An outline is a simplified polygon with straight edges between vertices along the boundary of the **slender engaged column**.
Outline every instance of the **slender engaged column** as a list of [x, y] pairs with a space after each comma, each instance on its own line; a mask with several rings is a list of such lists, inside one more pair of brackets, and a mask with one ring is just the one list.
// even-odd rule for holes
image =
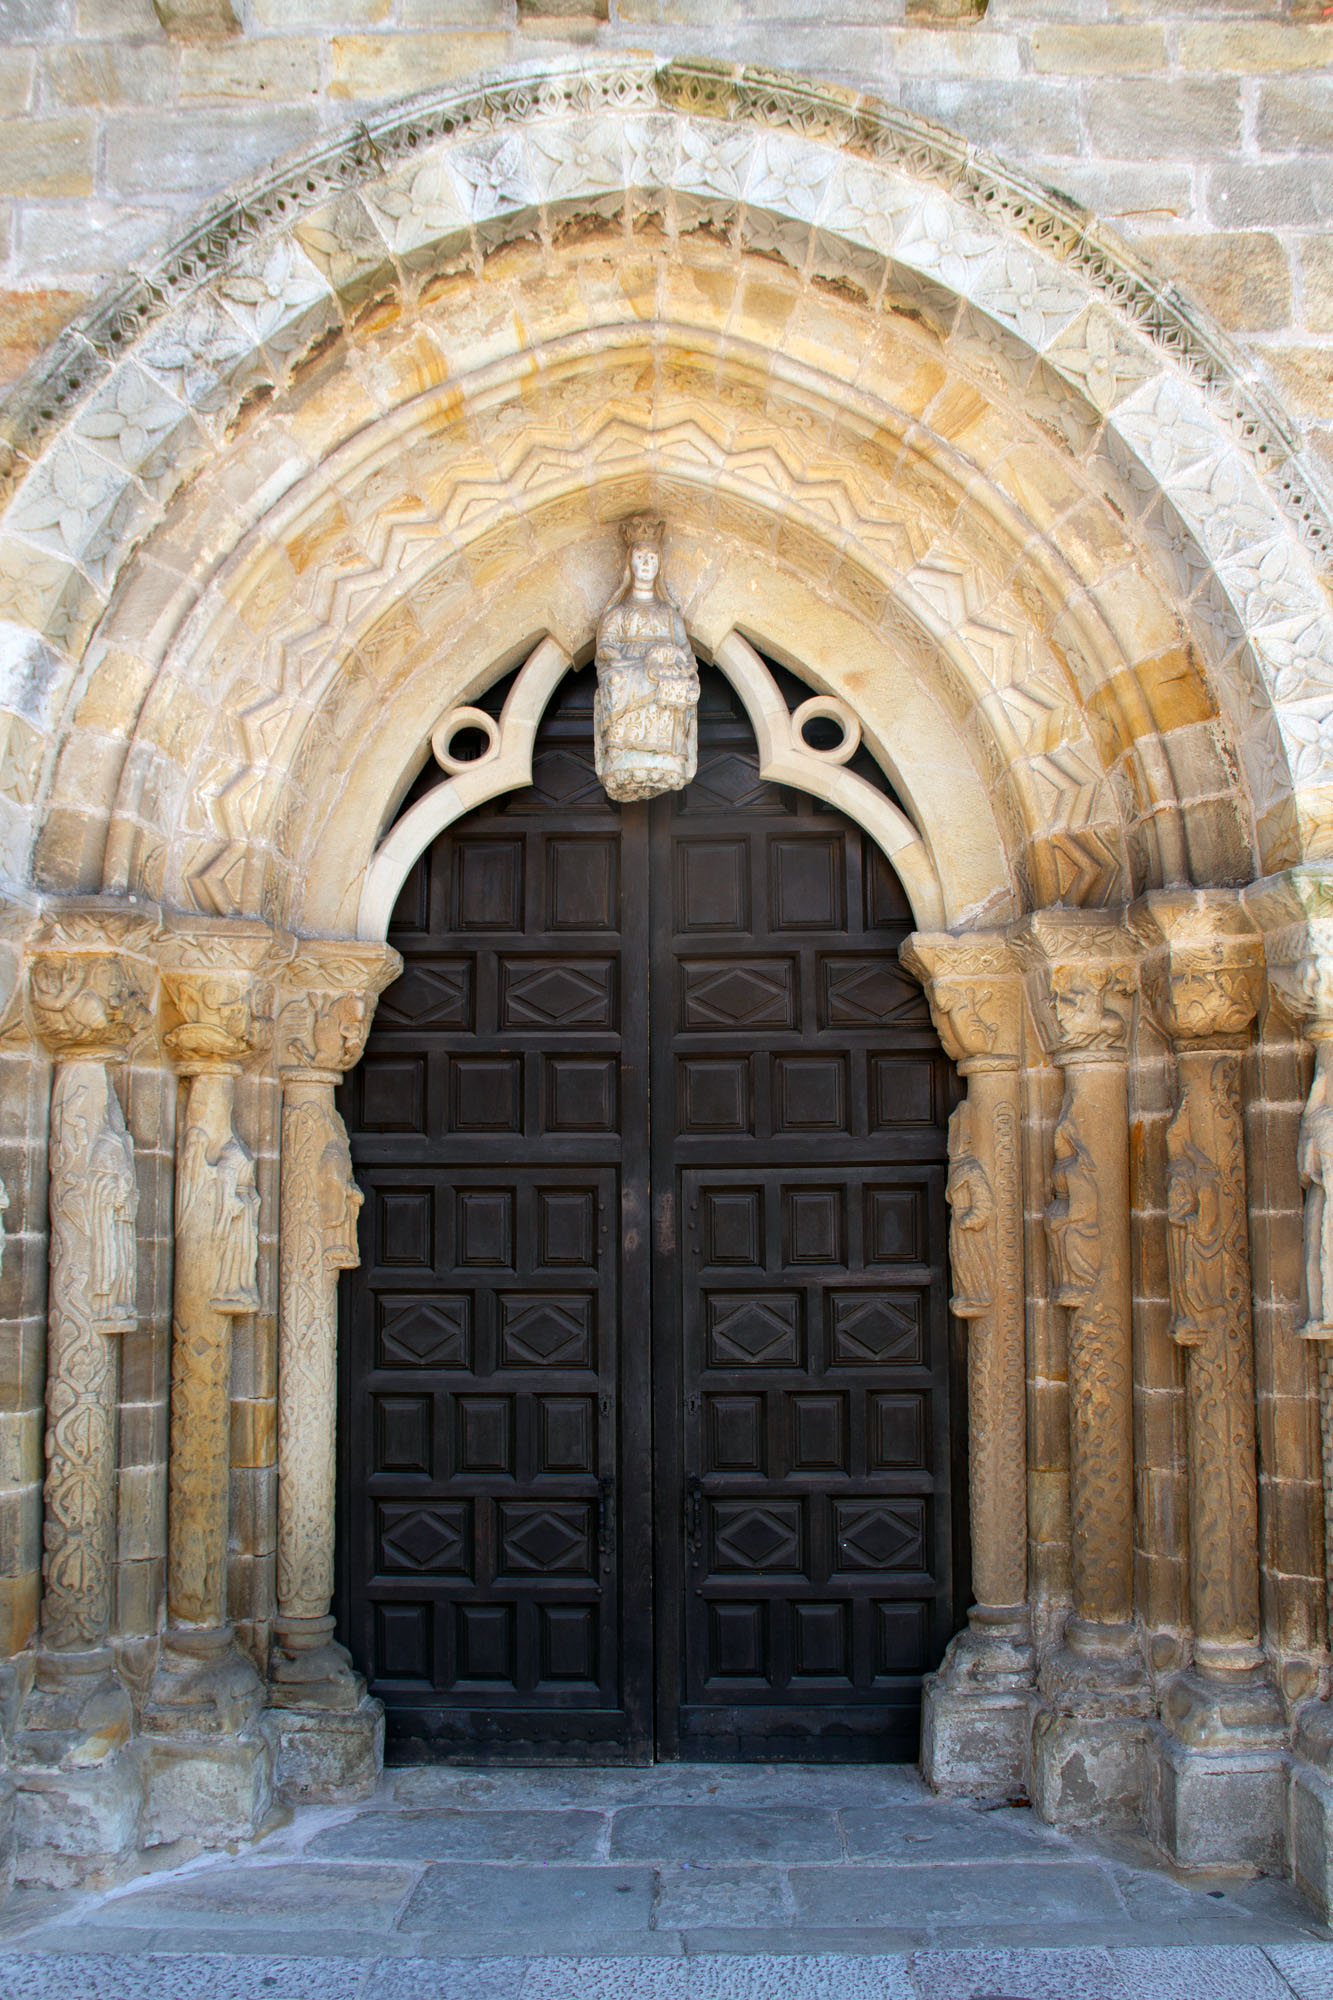
[[[138, 1204], [134, 1152], [113, 1078], [132, 1040], [149, 1022], [150, 969], [138, 955], [152, 934], [151, 921], [90, 911], [67, 913], [41, 937], [30, 968], [29, 997], [37, 1030], [56, 1059], [51, 1098], [49, 1203], [50, 1225], [42, 1605], [35, 1682], [23, 1709], [20, 1753], [30, 1762], [27, 1838], [58, 1841], [57, 1824], [67, 1811], [93, 1816], [88, 1798], [58, 1797], [49, 1772], [62, 1760], [87, 1773], [114, 1757], [130, 1731], [130, 1699], [115, 1674], [109, 1640], [114, 1614], [120, 1337], [137, 1325], [136, 1217]], [[118, 1851], [133, 1835], [119, 1778], [101, 1786], [116, 1795], [111, 1811], [96, 1815], [103, 1850]]]
[[[1275, 1863], [1283, 1858], [1286, 1798], [1282, 1707], [1266, 1671], [1260, 1621], [1254, 1347], [1240, 1068], [1262, 991], [1262, 947], [1236, 899], [1220, 891], [1158, 893], [1147, 898], [1137, 925], [1146, 941], [1160, 940], [1146, 964], [1146, 987], [1176, 1056], [1178, 1091], [1166, 1138], [1166, 1207], [1172, 1338], [1185, 1352], [1189, 1486], [1189, 1560], [1193, 1664], [1163, 1691], [1154, 1832], [1177, 1861], [1202, 1865], [1228, 1857]], [[1243, 1786], [1232, 1775], [1226, 1753], [1247, 1752]]]
[[192, 941], [163, 971], [171, 1024], [164, 1039], [184, 1085], [177, 1123], [168, 1500], [167, 1628], [146, 1714], [153, 1730], [226, 1733], [243, 1730], [259, 1710], [263, 1690], [253, 1663], [236, 1649], [227, 1612], [227, 1561], [230, 1513], [231, 1354], [233, 1322], [258, 1309], [258, 1194], [253, 1154], [234, 1128], [236, 1078], [256, 1045], [256, 973], [273, 947], [264, 927], [237, 925], [234, 932]]
[[344, 1649], [332, 1640], [338, 1272], [359, 1262], [355, 1222], [362, 1198], [354, 1182], [345, 1128], [334, 1106], [334, 1086], [360, 1056], [377, 995], [402, 966], [397, 955], [386, 948], [312, 943], [304, 946], [288, 977], [311, 982], [283, 1004], [279, 1024], [279, 1057], [283, 1087], [281, 1192], [278, 1413], [278, 1610], [270, 1672], [270, 1707], [356, 1709], [365, 1690]]
[[1025, 944], [1037, 971], [1033, 997], [1066, 1086], [1055, 1132], [1046, 1225], [1054, 1300], [1067, 1310], [1072, 1607], [1061, 1647], [1043, 1661], [1040, 1682], [1049, 1707], [1034, 1731], [1034, 1786], [1044, 1813], [1063, 1824], [1136, 1816], [1142, 1803], [1144, 1719], [1151, 1704], [1134, 1625], [1134, 1525], [1131, 1266], [1127, 1060], [1134, 987], [1134, 943], [1121, 927], [1082, 913], [1047, 911], [1030, 919]]
[[1019, 1077], [1022, 1000], [1021, 969], [1008, 939], [998, 934], [931, 935], [909, 937], [900, 952], [906, 966], [923, 982], [946, 1051], [967, 1079], [967, 1096], [949, 1120], [952, 1310], [967, 1326], [969, 1474], [973, 1602], [967, 1630], [953, 1642], [941, 1671], [927, 1687], [923, 1726], [923, 1772], [937, 1790], [1020, 1787], [1025, 1771], [1033, 1659], [1027, 1595], [1026, 1380]]

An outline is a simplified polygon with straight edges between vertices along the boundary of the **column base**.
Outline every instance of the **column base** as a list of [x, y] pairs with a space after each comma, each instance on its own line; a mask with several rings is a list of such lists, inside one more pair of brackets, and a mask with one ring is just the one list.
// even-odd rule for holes
[[1162, 1693], [1161, 1721], [1150, 1741], [1147, 1831], [1173, 1862], [1184, 1869], [1242, 1865], [1285, 1869], [1287, 1849], [1289, 1760], [1283, 1705], [1260, 1664], [1245, 1663], [1232, 1672], [1195, 1668], [1178, 1675]]
[[235, 1648], [230, 1627], [206, 1629], [175, 1628], [164, 1634], [159, 1661], [141, 1715], [140, 1753], [144, 1765], [146, 1792], [143, 1841], [146, 1848], [187, 1839], [204, 1846], [257, 1835], [272, 1803], [272, 1752], [258, 1725], [263, 1703], [263, 1684], [252, 1662]]
[[285, 1804], [352, 1802], [372, 1795], [383, 1771], [384, 1739], [384, 1711], [381, 1701], [363, 1696], [355, 1709], [270, 1707], [263, 1717], [262, 1730], [273, 1751], [275, 1795]]
[[39, 1653], [33, 1682], [23, 1705], [13, 1743], [17, 1880], [52, 1887], [110, 1884], [127, 1872], [137, 1845], [143, 1796], [142, 1776], [137, 1755], [131, 1746], [132, 1710], [128, 1692], [115, 1676], [110, 1651], [96, 1648], [82, 1653]]
[[314, 1709], [356, 1711], [365, 1694], [365, 1681], [355, 1670], [346, 1649], [333, 1639], [335, 1620], [330, 1616], [314, 1618], [279, 1618], [275, 1621], [269, 1671], [268, 1708]]
[[1034, 1716], [1030, 1768], [1032, 1802], [1039, 1815], [1053, 1825], [1072, 1828], [1141, 1823], [1144, 1805], [1146, 1737], [1154, 1704], [1132, 1626], [1099, 1626], [1070, 1618], [1063, 1643], [1044, 1659], [1039, 1676], [1040, 1700]]
[[163, 1636], [159, 1658], [141, 1714], [142, 1730], [161, 1736], [236, 1736], [254, 1724], [263, 1706], [264, 1686], [252, 1661], [236, 1649], [230, 1626], [211, 1628], [171, 1628]]
[[142, 1845], [150, 1847], [187, 1840], [204, 1847], [258, 1836], [272, 1805], [272, 1751], [258, 1728], [228, 1739], [149, 1736], [141, 1739], [146, 1791]]
[[1002, 1610], [974, 1606], [967, 1628], [952, 1640], [939, 1670], [925, 1680], [923, 1691], [921, 1769], [924, 1780], [938, 1793], [957, 1795], [988, 1793], [1019, 1794], [1025, 1792], [1032, 1723], [1034, 1658], [1026, 1607]]
[[1306, 1703], [1298, 1713], [1290, 1778], [1289, 1807], [1291, 1869], [1297, 1887], [1307, 1897], [1325, 1923], [1333, 1922], [1333, 1706], [1326, 1699]]

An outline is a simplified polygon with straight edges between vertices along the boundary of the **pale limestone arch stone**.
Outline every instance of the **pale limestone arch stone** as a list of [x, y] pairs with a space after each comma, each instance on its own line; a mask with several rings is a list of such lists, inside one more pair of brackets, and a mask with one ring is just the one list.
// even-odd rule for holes
[[[124, 564], [248, 398], [299, 379], [307, 358], [368, 303], [427, 280], [466, 298], [479, 257], [527, 236], [550, 248], [554, 231], [579, 215], [664, 231], [675, 246], [702, 220], [731, 229], [735, 248], [776, 255], [817, 283], [829, 278], [891, 311], [905, 304], [947, 341], [948, 365], [976, 382], [985, 376], [1081, 455], [1189, 581], [1193, 638], [1210, 657], [1249, 777], [1265, 866], [1323, 851], [1323, 792], [1333, 765], [1319, 719], [1330, 672], [1327, 614], [1316, 583], [1330, 537], [1314, 488], [1275, 418], [1231, 364], [1228, 351], [1087, 218], [897, 111], [773, 75], [617, 58], [528, 67], [469, 89], [439, 93], [375, 120], [373, 151], [356, 135], [248, 190], [241, 205], [221, 205], [150, 281], [136, 279], [75, 329], [14, 411], [14, 441], [36, 461], [10, 503], [0, 571], [22, 658], [38, 647], [48, 693], [39, 713], [15, 713], [11, 756], [29, 793], [45, 790], [72, 663]], [[90, 867], [73, 825], [54, 828], [44, 866]], [[250, 489], [270, 501], [297, 471], [276, 456]], [[781, 342], [797, 366], [812, 339], [808, 314]], [[18, 815], [10, 815], [10, 868], [24, 867]], [[845, 348], [838, 385], [851, 395], [858, 369]], [[1076, 649], [1081, 613], [1073, 603], [1064, 636]], [[476, 322], [498, 359], [506, 339]], [[588, 324], [581, 307], [569, 321], [567, 341]], [[1063, 774], [1076, 793], [1094, 779]]]

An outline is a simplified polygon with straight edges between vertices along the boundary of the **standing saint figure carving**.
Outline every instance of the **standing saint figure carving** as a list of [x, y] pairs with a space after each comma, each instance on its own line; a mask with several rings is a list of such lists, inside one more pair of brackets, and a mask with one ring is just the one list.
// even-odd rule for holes
[[1333, 1339], [1333, 1043], [1321, 1038], [1315, 1045], [1315, 1075], [1300, 1126], [1298, 1153], [1299, 1173], [1305, 1189], [1304, 1248], [1308, 1319], [1300, 1331], [1306, 1338]]
[[1097, 1285], [1101, 1266], [1101, 1237], [1097, 1183], [1092, 1161], [1078, 1132], [1067, 1096], [1055, 1129], [1051, 1175], [1052, 1199], [1046, 1211], [1045, 1222], [1055, 1302], [1075, 1312], [1087, 1305]]
[[627, 560], [622, 582], [598, 622], [596, 647], [595, 768], [609, 797], [623, 803], [682, 789], [694, 776], [697, 763], [698, 672], [680, 612], [668, 594], [661, 572], [662, 521], [639, 515], [621, 525]]
[[1225, 1310], [1225, 1256], [1222, 1177], [1215, 1163], [1193, 1142], [1187, 1098], [1177, 1110], [1167, 1129], [1167, 1251], [1174, 1311], [1170, 1335], [1181, 1346], [1199, 1345], [1218, 1330], [1219, 1317]]
[[972, 1108], [966, 1099], [955, 1108], [949, 1123], [950, 1164], [945, 1193], [950, 1209], [950, 1253], [953, 1294], [950, 1303], [957, 1318], [977, 1319], [990, 1311], [994, 1301], [995, 1277], [990, 1228], [996, 1213], [996, 1203], [990, 1180], [972, 1145]]

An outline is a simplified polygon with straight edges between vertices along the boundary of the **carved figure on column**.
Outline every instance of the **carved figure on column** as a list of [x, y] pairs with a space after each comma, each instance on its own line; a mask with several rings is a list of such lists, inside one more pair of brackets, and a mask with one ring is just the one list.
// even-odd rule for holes
[[662, 521], [639, 515], [621, 525], [627, 560], [621, 584], [598, 621], [596, 645], [597, 690], [594, 715], [596, 771], [611, 799], [627, 802], [681, 789], [693, 778], [697, 764], [698, 673], [681, 614], [668, 593], [661, 570]]
[[[357, 1216], [364, 1200], [354, 1180], [346, 1130], [334, 1104], [334, 1087], [360, 1055], [378, 991], [402, 969], [398, 955], [383, 948], [304, 946], [290, 974], [311, 984], [284, 1005], [280, 1019], [279, 1056], [283, 1087], [279, 1306], [277, 1614], [269, 1670], [269, 1726], [276, 1744], [285, 1797], [357, 1797], [372, 1784], [383, 1714], [333, 1635], [337, 1273], [358, 1263]], [[335, 981], [357, 982], [348, 990], [331, 990]]]
[[1093, 1162], [1076, 1129], [1071, 1094], [1067, 1091], [1054, 1135], [1051, 1180], [1052, 1199], [1046, 1211], [1045, 1224], [1056, 1303], [1074, 1311], [1086, 1304], [1096, 1288], [1101, 1260], [1098, 1186]]
[[191, 1241], [203, 1245], [214, 1266], [207, 1288], [213, 1312], [237, 1317], [257, 1310], [260, 1302], [257, 1283], [259, 1194], [256, 1185], [254, 1156], [232, 1129], [230, 1103], [224, 1093], [212, 1090], [192, 1092], [180, 1153], [177, 1210], [178, 1233], [188, 1232]]
[[1181, 1345], [1197, 1345], [1207, 1338], [1217, 1314], [1224, 1309], [1225, 1278], [1221, 1176], [1216, 1166], [1192, 1141], [1189, 1099], [1183, 1098], [1167, 1129], [1167, 1249], [1174, 1313], [1171, 1329], [1172, 1338]]
[[950, 1164], [945, 1195], [950, 1207], [951, 1308], [959, 1319], [974, 1319], [989, 1311], [994, 1301], [995, 1277], [991, 1230], [996, 1210], [995, 1196], [984, 1168], [972, 1147], [972, 1110], [965, 1099], [950, 1116], [948, 1138]]
[[1304, 1241], [1307, 1317], [1300, 1332], [1308, 1339], [1333, 1340], [1333, 1040], [1321, 1036], [1315, 1043], [1315, 1071], [1309, 1096], [1301, 1121], [1298, 1146], [1299, 1173], [1305, 1190]]
[[137, 1325], [137, 1183], [134, 1150], [112, 1074], [146, 1016], [146, 969], [136, 955], [152, 925], [143, 917], [102, 919], [86, 910], [62, 913], [30, 967], [29, 994], [36, 1029], [55, 1057], [50, 1106], [49, 1215], [44, 1512], [40, 1644], [15, 1746], [33, 1846], [59, 1845], [87, 1810], [86, 1787], [98, 1785], [110, 1806], [98, 1824], [109, 1856], [131, 1842], [137, 1827], [136, 1770], [118, 1754], [130, 1734], [130, 1698], [116, 1676], [109, 1643], [115, 1588], [120, 1340]]

